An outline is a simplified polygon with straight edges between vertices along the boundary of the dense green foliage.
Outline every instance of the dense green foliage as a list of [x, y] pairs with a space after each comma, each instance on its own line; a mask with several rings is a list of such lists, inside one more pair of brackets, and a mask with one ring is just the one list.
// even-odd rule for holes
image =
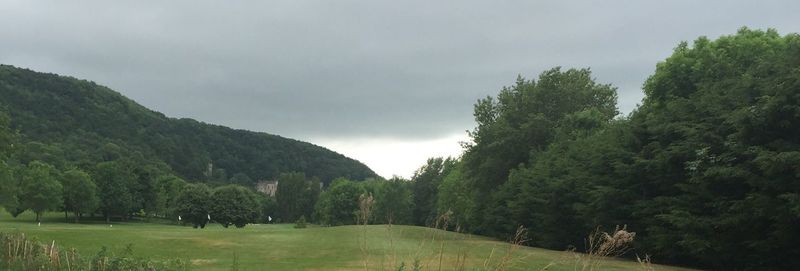
[[244, 187], [236, 185], [229, 185], [225, 186], [214, 188], [210, 204], [210, 215], [212, 219], [227, 228], [230, 224], [242, 229], [248, 223], [258, 221], [261, 210], [261, 206], [257, 195], [252, 191]]
[[412, 187], [414, 208], [412, 212], [415, 224], [424, 226], [431, 225], [437, 215], [437, 210], [436, 206], [438, 193], [438, 188], [441, 183], [443, 178], [447, 175], [454, 163], [452, 159], [431, 158], [419, 169], [415, 173], [412, 179]]
[[95, 172], [95, 178], [100, 194], [100, 210], [108, 221], [113, 216], [125, 216], [134, 210], [134, 201], [133, 196], [130, 190], [133, 178], [130, 171], [126, 170], [121, 164], [116, 161], [98, 163]]
[[449, 213], [453, 224], [457, 226], [465, 225], [474, 219], [470, 217], [474, 208], [473, 193], [478, 191], [472, 191], [469, 185], [465, 185], [463, 163], [456, 163], [451, 171], [447, 174], [439, 185], [438, 190], [438, 195], [436, 204], [437, 214], [445, 214]]
[[690, 46], [683, 42], [666, 61], [658, 64], [656, 71], [644, 85], [646, 96], [641, 106], [627, 117], [616, 119], [614, 87], [595, 83], [588, 70], [552, 70], [542, 73], [537, 81], [520, 79], [514, 87], [504, 88], [497, 97], [482, 99], [475, 106], [476, 129], [470, 133], [473, 139], [456, 168], [447, 175], [439, 186], [438, 212], [453, 211], [457, 220], [470, 231], [500, 237], [513, 233], [516, 226], [523, 225], [537, 232], [530, 244], [556, 249], [583, 245], [585, 235], [598, 226], [609, 228], [626, 224], [637, 231], [637, 252], [652, 254], [659, 261], [726, 270], [787, 270], [797, 267], [800, 251], [795, 245], [800, 240], [800, 92], [800, 37], [796, 34], [781, 36], [774, 31], [757, 31], [742, 29], [737, 34], [713, 40], [701, 37]]
[[9, 212], [15, 213], [19, 206], [19, 200], [20, 190], [19, 183], [21, 181], [17, 178], [18, 172], [17, 165], [8, 160], [13, 156], [14, 150], [14, 144], [16, 144], [16, 133], [10, 128], [10, 119], [4, 111], [0, 110], [0, 206], [13, 210]]
[[338, 179], [333, 182], [328, 190], [321, 196], [316, 208], [320, 223], [326, 225], [338, 226], [339, 225], [350, 225], [357, 224], [357, 213], [359, 209], [359, 197], [365, 193], [363, 186], [358, 183], [345, 179]]
[[158, 196], [154, 204], [155, 208], [150, 214], [157, 217], [163, 217], [174, 218], [178, 217], [177, 209], [177, 200], [179, 195], [180, 195], [187, 184], [187, 182], [178, 177], [170, 175], [164, 175], [166, 176], [161, 176], [156, 179], [157, 186], [156, 187]]
[[636, 163], [643, 167], [639, 181], [651, 185], [643, 187], [650, 196], [636, 203], [644, 210], [636, 217], [647, 220], [646, 228], [649, 238], [644, 244], [650, 249], [664, 253], [668, 258], [699, 262], [706, 266], [728, 269], [741, 268], [786, 270], [796, 268], [800, 254], [795, 244], [800, 241], [800, 148], [800, 44], [800, 36], [796, 34], [781, 36], [774, 31], [754, 31], [743, 29], [738, 34], [713, 41], [703, 38], [696, 40], [691, 48], [684, 43], [677, 47], [672, 56], [657, 66], [656, 72], [645, 84], [646, 98], [643, 105], [631, 118], [632, 132], [642, 145], [634, 147]]
[[16, 202], [18, 202], [17, 195], [17, 183], [15, 178], [13, 174], [13, 168], [8, 165], [5, 161], [0, 161], [0, 206], [12, 206], [17, 205]]
[[[375, 180], [355, 181], [342, 178], [335, 180], [329, 188], [323, 191], [315, 207], [315, 220], [322, 225], [353, 225], [359, 222], [359, 215], [368, 215], [360, 223], [379, 224], [414, 224], [414, 217], [412, 213], [415, 205], [412, 190], [413, 182], [396, 177], [387, 181], [381, 180]], [[372, 202], [368, 207], [369, 211], [365, 214], [360, 205], [360, 200], [371, 196]]]
[[[32, 155], [40, 156], [27, 161], [39, 160], [60, 168], [68, 162], [82, 168], [89, 168], [96, 163], [134, 155], [141, 155], [147, 160], [163, 161], [172, 173], [191, 181], [236, 182], [242, 185], [252, 185], [252, 181], [273, 179], [283, 172], [302, 172], [318, 178], [325, 183], [339, 177], [361, 179], [377, 176], [369, 168], [358, 162], [318, 146], [269, 134], [230, 129], [226, 127], [201, 123], [190, 119], [173, 119], [145, 108], [114, 91], [91, 82], [2, 65], [0, 69], [0, 106], [6, 107], [11, 116], [11, 127], [19, 131], [25, 142], [40, 142], [44, 144], [30, 147], [47, 151], [31, 150]], [[0, 138], [0, 143], [5, 143], [6, 138]]]
[[80, 217], [84, 214], [89, 213], [93, 213], [99, 206], [99, 199], [96, 185], [88, 174], [78, 169], [73, 169], [65, 172], [62, 177], [62, 182], [64, 202], [63, 208], [67, 211], [71, 211], [74, 215], [75, 221], [78, 222]]
[[316, 178], [307, 178], [305, 174], [301, 173], [288, 173], [280, 175], [277, 179], [279, 183], [275, 196], [278, 209], [278, 216], [284, 222], [292, 222], [297, 220], [302, 216], [308, 218], [313, 214], [315, 205], [320, 194], [321, 188], [320, 181]]
[[52, 166], [36, 161], [29, 163], [23, 170], [21, 186], [20, 204], [23, 209], [30, 209], [35, 213], [37, 222], [41, 214], [45, 211], [54, 209], [62, 205], [62, 185], [57, 181], [56, 176], [57, 172]]
[[[181, 192], [176, 200], [177, 205], [176, 210], [180, 217], [181, 221], [191, 224], [195, 228], [205, 228], [206, 224], [210, 222], [211, 218], [210, 219], [212, 196], [212, 190], [204, 184], [189, 184]], [[226, 223], [229, 221], [223, 221]]]
[[372, 190], [371, 187], [376, 186], [371, 193], [375, 200], [374, 212], [372, 216], [373, 221], [378, 224], [412, 224], [412, 210], [414, 205], [412, 192], [410, 182], [399, 177], [395, 177], [387, 181], [379, 181], [365, 182], [365, 190]]

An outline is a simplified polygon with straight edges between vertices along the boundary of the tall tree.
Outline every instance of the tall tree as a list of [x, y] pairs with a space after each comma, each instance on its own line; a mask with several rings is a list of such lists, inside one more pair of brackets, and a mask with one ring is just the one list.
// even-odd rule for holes
[[11, 166], [6, 161], [0, 161], [0, 206], [4, 207], [5, 209], [15, 217], [21, 212], [20, 210], [19, 198], [20, 194], [20, 185], [19, 178], [15, 175], [16, 168]]
[[0, 205], [16, 216], [19, 212], [20, 181], [14, 172], [18, 170], [16, 166], [12, 164], [10, 160], [13, 155], [15, 145], [17, 142], [17, 135], [11, 128], [11, 120], [5, 110], [0, 107]]
[[99, 210], [102, 212], [108, 223], [112, 217], [117, 216], [124, 218], [128, 217], [133, 210], [134, 206], [134, 199], [130, 189], [130, 185], [135, 178], [132, 172], [119, 161], [100, 162], [93, 173], [93, 178], [96, 182], [99, 194], [100, 202]]
[[5, 108], [0, 107], [0, 160], [5, 161], [11, 156], [17, 141], [18, 134], [11, 128], [11, 120], [5, 109]]
[[444, 177], [438, 188], [438, 193], [436, 207], [439, 214], [451, 213], [451, 220], [459, 227], [466, 228], [471, 218], [474, 206], [472, 192], [467, 184], [464, 175], [463, 163], [457, 162], [453, 169]]
[[73, 213], [76, 224], [84, 213], [92, 213], [99, 207], [100, 201], [98, 194], [97, 187], [88, 174], [82, 170], [76, 169], [65, 171], [61, 178], [63, 187], [64, 208]]
[[156, 203], [154, 204], [155, 208], [155, 215], [162, 217], [167, 217], [171, 219], [177, 219], [178, 215], [176, 211], [177, 204], [176, 200], [187, 183], [185, 180], [173, 175], [162, 175], [156, 179], [157, 188], [158, 194]]
[[398, 177], [394, 177], [386, 181], [381, 181], [380, 190], [374, 193], [375, 203], [375, 210], [374, 218], [377, 223], [386, 224], [409, 224], [413, 223], [412, 211], [414, 205], [411, 187], [412, 183], [408, 180]]
[[257, 197], [253, 192], [246, 188], [238, 185], [226, 185], [214, 189], [210, 203], [211, 204], [210, 213], [213, 220], [219, 223], [226, 228], [231, 225], [235, 225], [238, 229], [244, 227], [247, 223], [256, 222], [260, 212], [261, 205]]
[[510, 224], [507, 205], [519, 190], [516, 185], [505, 185], [512, 170], [531, 164], [559, 135], [559, 127], [567, 125], [581, 114], [592, 115], [608, 121], [617, 115], [616, 102], [616, 88], [610, 85], [596, 83], [589, 69], [569, 69], [563, 72], [559, 67], [540, 73], [538, 80], [529, 80], [519, 77], [515, 85], [503, 88], [497, 96], [479, 100], [475, 105], [474, 114], [478, 126], [469, 134], [473, 141], [465, 145], [466, 149], [462, 159], [464, 184], [471, 186], [474, 208], [471, 217], [470, 227], [480, 233], [496, 235], [516, 227]]
[[657, 65], [656, 72], [645, 82], [645, 102], [630, 119], [638, 140], [645, 143], [636, 158], [647, 172], [641, 176], [649, 198], [641, 202], [640, 218], [646, 222], [646, 248], [671, 260], [720, 269], [792, 269], [797, 262], [784, 259], [798, 259], [800, 252], [793, 244], [800, 242], [800, 219], [798, 215], [800, 163], [800, 90], [800, 34], [781, 36], [775, 30], [762, 31], [742, 29], [736, 34], [711, 40], [702, 36], [691, 45], [682, 42], [668, 59]]
[[194, 228], [204, 228], [209, 221], [212, 205], [212, 190], [204, 184], [191, 184], [186, 185], [176, 200], [176, 212], [180, 215], [182, 220], [192, 224]]
[[258, 222], [265, 223], [271, 223], [275, 222], [275, 218], [277, 217], [278, 211], [278, 206], [275, 198], [261, 193], [256, 193], [256, 198], [258, 199], [260, 206], [260, 213], [258, 218]]
[[278, 179], [278, 185], [276, 193], [276, 200], [278, 205], [280, 218], [285, 222], [295, 221], [302, 216], [309, 218], [313, 214], [314, 208], [320, 193], [320, 183], [318, 179], [314, 178], [308, 179], [304, 173], [286, 173], [280, 175]]
[[413, 215], [415, 224], [425, 226], [430, 226], [437, 215], [436, 203], [439, 185], [444, 177], [448, 174], [455, 162], [450, 158], [446, 159], [440, 158], [429, 158], [427, 163], [415, 172], [412, 178], [412, 185], [414, 204]]
[[134, 159], [124, 159], [125, 166], [130, 169], [131, 175], [128, 186], [131, 193], [133, 203], [131, 207], [134, 212], [143, 212], [147, 215], [156, 213], [158, 206], [159, 188], [156, 180], [161, 176], [165, 174], [167, 165], [161, 164], [162, 168], [158, 168], [159, 164], [146, 161], [143, 156], [134, 156]]
[[496, 98], [488, 97], [477, 102], [474, 107], [474, 115], [478, 126], [469, 134], [473, 142], [468, 144], [464, 159], [467, 171], [482, 189], [493, 189], [505, 182], [511, 169], [528, 162], [532, 154], [542, 150], [553, 140], [556, 128], [565, 116], [592, 108], [596, 110], [609, 119], [617, 115], [616, 101], [617, 97], [616, 89], [610, 85], [596, 83], [592, 77], [589, 69], [569, 69], [563, 72], [559, 67], [540, 73], [538, 80], [527, 80], [519, 76], [515, 85], [503, 88]]
[[36, 222], [40, 221], [41, 216], [44, 211], [53, 210], [63, 205], [62, 196], [62, 187], [56, 178], [58, 173], [53, 166], [37, 161], [28, 164], [28, 166], [24, 171], [22, 178], [22, 195], [20, 198], [21, 204], [23, 208], [32, 210], [36, 215]]
[[366, 192], [360, 184], [343, 178], [341, 178], [334, 181], [328, 189], [322, 195], [317, 205], [317, 214], [321, 224], [334, 226], [343, 225], [349, 225], [356, 224], [357, 220], [357, 213], [359, 210], [359, 197]]

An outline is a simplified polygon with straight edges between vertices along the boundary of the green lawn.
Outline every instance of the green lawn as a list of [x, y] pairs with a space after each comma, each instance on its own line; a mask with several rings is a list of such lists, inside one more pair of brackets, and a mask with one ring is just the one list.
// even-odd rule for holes
[[[132, 243], [134, 255], [156, 259], [181, 258], [191, 262], [193, 270], [230, 270], [236, 253], [240, 270], [364, 270], [365, 261], [371, 270], [388, 270], [404, 261], [408, 267], [416, 258], [425, 266], [424, 270], [438, 270], [440, 257], [444, 271], [454, 269], [461, 256], [465, 257], [467, 270], [477, 267], [496, 265], [507, 253], [511, 245], [482, 237], [459, 234], [420, 227], [375, 225], [375, 226], [311, 227], [304, 229], [294, 229], [291, 224], [268, 225], [249, 225], [243, 229], [223, 228], [215, 224], [200, 230], [174, 225], [135, 222], [107, 224], [96, 222], [85, 224], [64, 223], [62, 214], [48, 214], [41, 226], [37, 226], [29, 212], [15, 219], [0, 211], [0, 232], [22, 232], [49, 243], [54, 240], [63, 247], [75, 248], [85, 256], [96, 254], [103, 246], [119, 250]], [[575, 270], [574, 254], [534, 248], [521, 247], [513, 253], [512, 270], [539, 270], [551, 263], [555, 264], [546, 270]], [[636, 262], [607, 260], [601, 270], [642, 270]], [[674, 267], [656, 266], [656, 270], [689, 270]], [[367, 236], [367, 242], [361, 242], [363, 236]], [[366, 252], [362, 248], [362, 243], [366, 243]]]

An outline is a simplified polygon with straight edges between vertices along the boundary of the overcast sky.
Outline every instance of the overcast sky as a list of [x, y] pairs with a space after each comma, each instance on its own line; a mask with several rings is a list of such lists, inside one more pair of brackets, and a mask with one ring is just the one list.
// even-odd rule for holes
[[475, 101], [513, 83], [518, 74], [531, 79], [550, 67], [590, 67], [598, 81], [619, 87], [619, 109], [628, 114], [643, 97], [641, 86], [658, 61], [665, 59], [680, 41], [731, 34], [744, 25], [753, 28], [775, 28], [782, 34], [800, 31], [800, 1], [548, 1], [386, 1], [58, 1], [0, 0], [0, 63], [88, 79], [116, 90], [145, 106], [173, 117], [187, 117], [207, 122], [305, 140], [326, 147], [363, 162], [385, 178], [395, 174], [408, 177], [429, 157], [460, 154], [459, 141], [467, 140], [465, 130], [473, 129], [472, 106]]

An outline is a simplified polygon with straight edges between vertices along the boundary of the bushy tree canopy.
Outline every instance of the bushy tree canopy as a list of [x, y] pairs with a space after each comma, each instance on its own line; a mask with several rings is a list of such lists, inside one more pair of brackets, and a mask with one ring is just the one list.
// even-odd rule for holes
[[35, 161], [28, 164], [27, 168], [23, 171], [21, 187], [22, 196], [19, 198], [22, 209], [31, 209], [36, 215], [36, 221], [39, 221], [43, 211], [54, 210], [62, 205], [62, 186], [57, 179], [59, 172], [52, 166], [41, 162]]
[[335, 226], [342, 225], [349, 225], [356, 224], [357, 218], [357, 213], [359, 209], [359, 197], [367, 192], [360, 184], [343, 178], [334, 180], [329, 189], [322, 194], [316, 208], [320, 223], [326, 225], [331, 225]]
[[417, 170], [412, 178], [413, 204], [412, 214], [416, 225], [427, 226], [431, 225], [437, 216], [437, 211], [436, 204], [438, 193], [438, 188], [443, 179], [450, 171], [454, 163], [453, 159], [432, 158], [427, 160], [426, 164]]
[[93, 213], [99, 206], [100, 201], [97, 187], [91, 177], [86, 172], [76, 169], [65, 171], [61, 178], [63, 187], [64, 207], [65, 209], [74, 213], [76, 223], [81, 215], [85, 213]]
[[187, 184], [176, 199], [176, 211], [181, 217], [182, 221], [192, 224], [194, 228], [204, 228], [209, 221], [212, 205], [212, 190], [207, 186], [203, 184]]
[[260, 211], [261, 206], [257, 196], [251, 191], [244, 187], [236, 185], [229, 185], [214, 188], [210, 205], [210, 213], [214, 221], [218, 222], [226, 228], [230, 225], [234, 225], [238, 228], [244, 227], [247, 223], [257, 221]]
[[112, 216], [127, 217], [133, 210], [135, 205], [134, 198], [129, 185], [134, 181], [133, 173], [120, 162], [116, 161], [98, 163], [92, 177], [95, 181], [99, 192], [100, 202], [100, 210], [109, 222]]

